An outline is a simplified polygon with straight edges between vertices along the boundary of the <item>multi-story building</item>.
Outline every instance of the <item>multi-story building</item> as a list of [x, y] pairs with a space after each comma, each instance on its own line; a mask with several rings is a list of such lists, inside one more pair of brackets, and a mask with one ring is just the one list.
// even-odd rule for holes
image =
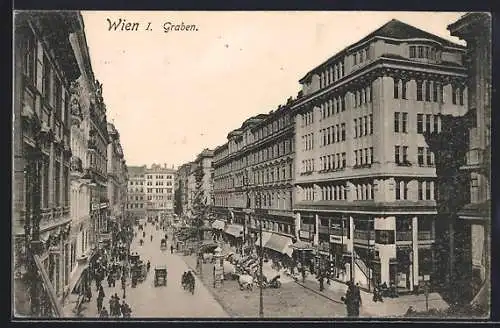
[[124, 185], [126, 186], [128, 177], [126, 171], [126, 166], [124, 162], [124, 156], [122, 147], [120, 141], [120, 136], [117, 130], [113, 124], [108, 123], [107, 128], [109, 138], [108, 151], [107, 149], [108, 157], [107, 167], [108, 181], [108, 192], [109, 206], [111, 217], [115, 220], [122, 217], [126, 200], [126, 194], [123, 194], [124, 190]]
[[75, 12], [18, 12], [15, 17], [14, 67], [13, 172], [13, 232], [14, 313], [18, 316], [60, 316], [62, 311], [58, 302], [70, 277], [70, 265], [73, 253], [70, 247], [71, 220], [70, 203], [71, 116], [69, 111], [70, 84], [82, 74], [69, 37], [73, 33], [82, 33], [83, 27], [79, 14]]
[[147, 217], [154, 219], [154, 218], [163, 219], [169, 214], [173, 214], [174, 208], [174, 180], [175, 170], [173, 168], [168, 168], [166, 164], [162, 165], [156, 164], [152, 164], [151, 168], [147, 169], [145, 173], [145, 183], [144, 188], [145, 188]]
[[456, 22], [448, 26], [451, 35], [459, 37], [467, 42], [467, 67], [469, 71], [468, 90], [468, 110], [473, 114], [475, 122], [469, 133], [469, 145], [463, 170], [469, 174], [469, 196], [468, 203], [458, 214], [461, 222], [458, 224], [467, 226], [470, 251], [468, 259], [471, 269], [459, 268], [462, 272], [470, 271], [471, 275], [469, 279], [464, 279], [470, 283], [462, 287], [468, 290], [470, 298], [474, 297], [473, 302], [484, 305], [489, 308], [491, 244], [491, 179], [491, 61], [491, 16], [487, 13], [470, 13], [463, 16]]
[[435, 240], [440, 237], [435, 234], [437, 188], [433, 154], [426, 143], [424, 133], [441, 130], [441, 115], [461, 116], [465, 113], [467, 100], [466, 71], [463, 65], [464, 47], [396, 20], [392, 20], [380, 28], [335, 55], [309, 72], [300, 80], [302, 90], [292, 107], [295, 113], [296, 141], [295, 171], [296, 201], [294, 208], [298, 215], [299, 235], [301, 240], [310, 242], [329, 256], [318, 264], [330, 268], [334, 278], [346, 280], [351, 278], [367, 289], [375, 283], [394, 283], [402, 291], [414, 291], [422, 281], [434, 282]]
[[294, 151], [295, 151], [294, 124], [290, 107], [293, 101], [290, 97], [287, 104], [268, 114], [261, 114], [246, 120], [239, 129], [231, 131], [228, 135], [228, 142], [214, 150], [214, 213], [218, 218], [229, 221], [225, 231], [235, 238], [235, 245], [254, 244], [257, 239], [256, 229], [261, 221], [263, 230], [263, 243], [268, 248], [283, 254], [292, 255], [290, 246], [296, 237], [295, 229], [296, 225], [294, 215], [292, 211], [293, 205]]
[[129, 178], [128, 182], [126, 210], [128, 214], [137, 219], [141, 219], [146, 217], [146, 215], [145, 174], [147, 168], [145, 164], [144, 166], [129, 166], [127, 167]]

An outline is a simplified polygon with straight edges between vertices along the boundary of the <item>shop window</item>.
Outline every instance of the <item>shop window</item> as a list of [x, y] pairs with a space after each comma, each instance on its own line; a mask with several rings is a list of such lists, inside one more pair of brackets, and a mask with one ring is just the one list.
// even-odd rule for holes
[[375, 242], [379, 244], [394, 244], [395, 242], [395, 235], [394, 230], [375, 230]]

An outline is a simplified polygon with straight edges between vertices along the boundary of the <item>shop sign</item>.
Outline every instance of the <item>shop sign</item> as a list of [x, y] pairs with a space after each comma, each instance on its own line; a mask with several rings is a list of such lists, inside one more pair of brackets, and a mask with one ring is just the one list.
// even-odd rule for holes
[[300, 230], [299, 233], [299, 237], [301, 238], [305, 238], [310, 239], [310, 232], [308, 231]]
[[338, 244], [342, 243], [342, 238], [341, 236], [331, 235], [330, 236], [330, 243], [340, 243]]

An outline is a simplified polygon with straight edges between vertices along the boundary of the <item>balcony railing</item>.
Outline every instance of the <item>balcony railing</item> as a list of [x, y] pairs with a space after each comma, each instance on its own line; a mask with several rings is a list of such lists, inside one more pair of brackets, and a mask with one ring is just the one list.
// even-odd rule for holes
[[412, 239], [412, 232], [410, 231], [396, 231], [396, 240], [399, 241], [411, 241]]

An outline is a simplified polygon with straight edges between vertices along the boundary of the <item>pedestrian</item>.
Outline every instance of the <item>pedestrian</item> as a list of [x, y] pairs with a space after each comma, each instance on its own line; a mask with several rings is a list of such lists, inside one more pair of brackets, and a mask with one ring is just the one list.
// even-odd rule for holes
[[357, 284], [356, 287], [352, 281], [351, 280], [348, 284], [348, 288], [345, 297], [340, 298], [344, 301], [345, 305], [346, 303], [347, 315], [349, 317], [359, 317], [359, 308], [361, 304], [361, 299], [360, 294], [359, 287]]
[[97, 309], [98, 313], [102, 310], [103, 306], [103, 301], [104, 297], [103, 294], [99, 293], [98, 297], [97, 298]]
[[101, 312], [100, 310], [99, 317], [102, 318], [108, 318], [109, 316], [109, 314], [106, 308], [107, 307], [102, 307]]
[[123, 296], [121, 297], [126, 298], [126, 279], [125, 274], [123, 274], [121, 280], [122, 287], [123, 291]]
[[319, 285], [320, 291], [323, 291], [324, 289], [324, 278], [323, 274], [320, 273], [319, 281]]
[[153, 235], [150, 236], [150, 240], [152, 243], [153, 239]]
[[171, 250], [171, 254], [173, 254], [174, 247], [172, 244], [170, 247]]

